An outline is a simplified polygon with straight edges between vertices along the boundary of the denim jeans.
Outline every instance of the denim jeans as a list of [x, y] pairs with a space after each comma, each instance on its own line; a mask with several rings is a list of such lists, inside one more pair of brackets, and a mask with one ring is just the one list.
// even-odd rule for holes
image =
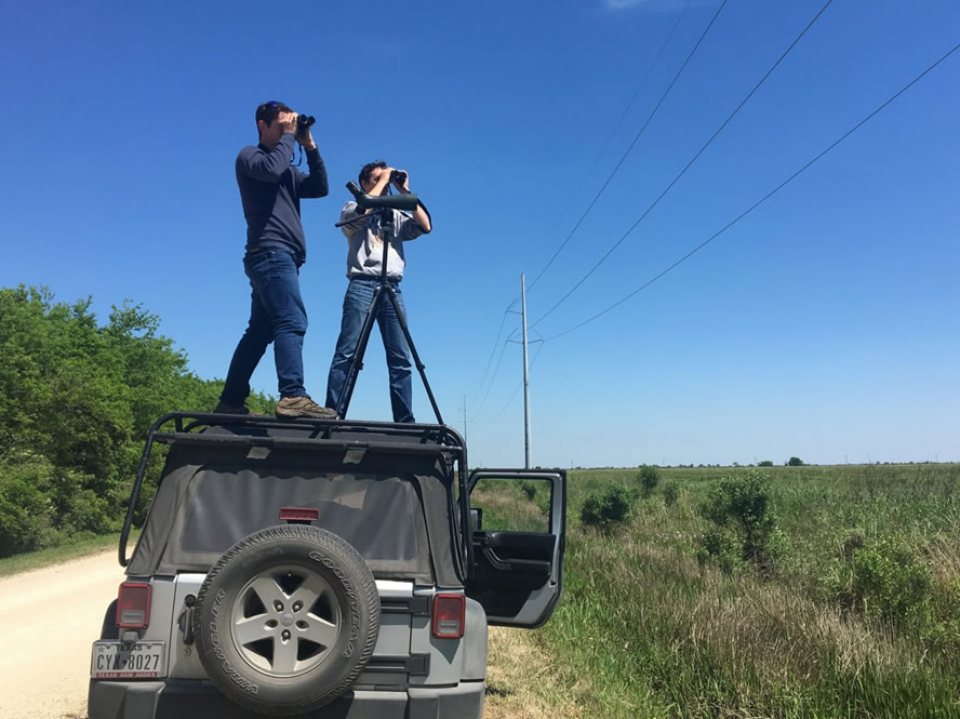
[[249, 380], [269, 344], [273, 342], [280, 397], [305, 396], [302, 354], [303, 339], [307, 326], [307, 318], [299, 286], [299, 268], [292, 253], [276, 249], [263, 249], [244, 256], [244, 268], [252, 287], [250, 319], [245, 332], [237, 346], [230, 364], [221, 398], [222, 402], [233, 405], [242, 405], [250, 391]]
[[[326, 406], [336, 407], [343, 391], [348, 371], [355, 355], [363, 324], [380, 282], [358, 279], [351, 279], [344, 298], [341, 328], [328, 378]], [[389, 376], [391, 406], [394, 422], [413, 422], [411, 373], [412, 367], [409, 348], [391, 299], [386, 295], [380, 302], [376, 318], [384, 345]], [[398, 282], [389, 282], [395, 291], [400, 312], [406, 315]]]

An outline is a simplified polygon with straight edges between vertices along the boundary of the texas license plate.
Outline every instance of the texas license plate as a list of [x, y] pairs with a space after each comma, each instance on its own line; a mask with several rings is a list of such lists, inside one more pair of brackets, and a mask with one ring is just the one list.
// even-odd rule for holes
[[164, 658], [164, 641], [141, 641], [126, 646], [117, 641], [99, 641], [94, 643], [91, 670], [92, 679], [100, 679], [159, 678]]

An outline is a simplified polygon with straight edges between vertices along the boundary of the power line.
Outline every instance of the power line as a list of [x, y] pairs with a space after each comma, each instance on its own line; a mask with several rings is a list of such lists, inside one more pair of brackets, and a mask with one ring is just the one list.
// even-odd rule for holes
[[497, 375], [505, 353], [506, 348], [511, 341], [511, 337], [509, 337], [504, 339], [500, 349], [500, 352], [493, 375], [481, 400], [474, 411], [474, 420], [478, 417], [484, 406], [493, 386], [493, 382]]
[[[587, 172], [565, 206], [569, 206], [574, 198], [580, 195], [587, 181], [623, 124], [630, 110], [636, 101], [655, 67], [657, 66], [665, 50], [670, 43], [689, 8], [691, 0], [686, 0], [684, 7], [645, 73], [633, 95], [622, 112], [618, 121], [604, 143]], [[506, 316], [520, 298], [516, 296], [505, 311], [475, 395], [471, 404], [476, 406], [478, 397], [483, 393], [483, 397], [476, 411], [479, 413], [494, 382], [500, 365], [499, 361], [485, 393], [484, 388], [492, 361], [497, 351]], [[559, 249], [552, 257], [530, 285], [528, 291], [535, 285], [559, 254]], [[552, 236], [559, 225], [559, 217], [547, 236]], [[516, 329], [508, 339], [517, 333]], [[501, 349], [501, 361], [503, 355]]]
[[833, 0], [828, 0], [803, 29], [709, 138], [691, 158], [682, 169], [630, 227], [607, 251], [573, 286], [570, 290], [533, 323], [534, 327], [547, 317], [565, 301], [598, 269], [660, 202], [713, 142], [765, 82], [828, 8]]
[[[479, 395], [483, 392], [483, 388], [494, 356], [495, 356], [499, 341], [508, 315], [516, 302], [515, 299], [504, 311], [493, 346], [485, 367], [476, 393], [473, 398], [471, 404], [475, 404]], [[495, 376], [491, 378], [491, 385]]]
[[960, 49], [960, 44], [957, 44], [925, 69], [918, 75], [822, 151], [723, 227], [638, 288], [605, 309], [580, 323], [547, 339], [552, 340], [571, 333], [597, 319], [625, 302], [664, 276], [698, 252], [765, 202], [808, 169], [887, 107], [939, 65]]
[[724, 0], [704, 30], [675, 75], [636, 135], [591, 201], [572, 229], [531, 284], [531, 288], [547, 270], [568, 243], [597, 202], [653, 119], [707, 35], [725, 6], [728, 0]]
[[[623, 124], [630, 110], [636, 101], [655, 67], [657, 66], [666, 48], [675, 35], [678, 28], [689, 8], [691, 0], [687, 0], [682, 12], [678, 16], [670, 31], [637, 87], [632, 97], [623, 110], [619, 119], [600, 150], [595, 157], [589, 169], [584, 175], [576, 190], [572, 194], [565, 207], [570, 205], [574, 198], [578, 197], [586, 184], [587, 180], [596, 168], [600, 160], [606, 152], [613, 139]], [[532, 290], [539, 280], [555, 260], [572, 234], [564, 242], [554, 253], [528, 287], [528, 291]], [[553, 235], [560, 223], [560, 217], [548, 233], [548, 237]]]
[[[513, 402], [523, 384], [522, 381], [517, 384], [509, 398], [502, 408], [497, 413], [488, 423], [496, 422]], [[535, 340], [540, 343], [534, 356], [530, 362], [530, 368], [532, 369], [536, 362], [545, 344], [546, 340]]]

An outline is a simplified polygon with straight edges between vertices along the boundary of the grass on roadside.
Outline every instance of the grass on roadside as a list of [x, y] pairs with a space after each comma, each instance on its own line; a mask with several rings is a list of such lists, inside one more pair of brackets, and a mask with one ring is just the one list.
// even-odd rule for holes
[[[590, 470], [570, 473], [564, 596], [552, 620], [533, 636], [542, 656], [549, 658], [551, 673], [581, 714], [611, 719], [765, 717], [788, 719], [851, 719], [912, 716], [960, 719], [960, 703], [955, 692], [960, 632], [960, 466], [954, 465], [762, 468], [769, 505], [778, 550], [763, 571], [745, 562], [724, 569], [699, 550], [715, 514], [702, 511], [724, 480], [753, 470], [730, 468], [662, 469], [663, 488], [640, 500], [638, 470]], [[638, 500], [622, 521], [608, 527], [586, 527], [580, 513], [588, 497], [619, 487]], [[753, 496], [741, 492], [729, 509], [741, 514], [768, 509], [743, 502]]]
[[[0, 577], [6, 576], [58, 564], [73, 559], [111, 549], [116, 549], [118, 544], [118, 538], [116, 534], [101, 536], [85, 536], [57, 546], [4, 558], [0, 558]], [[127, 545], [132, 548], [138, 538], [138, 531], [133, 533]]]

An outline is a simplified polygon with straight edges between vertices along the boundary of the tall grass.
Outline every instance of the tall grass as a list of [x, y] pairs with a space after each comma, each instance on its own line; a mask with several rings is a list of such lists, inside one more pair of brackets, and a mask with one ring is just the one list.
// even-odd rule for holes
[[[960, 466], [953, 465], [763, 468], [770, 486], [772, 512], [785, 543], [773, 572], [760, 575], [747, 566], [726, 573], [697, 561], [698, 540], [707, 526], [698, 509], [717, 479], [738, 472], [730, 469], [661, 469], [662, 488], [636, 506], [629, 523], [616, 532], [598, 532], [580, 524], [580, 510], [588, 495], [616, 484], [629, 486], [637, 481], [637, 470], [592, 470], [571, 473], [564, 599], [538, 639], [564, 664], [594, 716], [603, 717], [960, 717], [960, 659]], [[928, 580], [917, 585], [922, 602], [907, 611], [870, 612], [903, 582], [904, 566]], [[892, 547], [915, 564], [888, 563], [883, 547]], [[878, 557], [866, 575], [855, 557]], [[668, 486], [674, 499], [665, 503], [662, 489]]]

